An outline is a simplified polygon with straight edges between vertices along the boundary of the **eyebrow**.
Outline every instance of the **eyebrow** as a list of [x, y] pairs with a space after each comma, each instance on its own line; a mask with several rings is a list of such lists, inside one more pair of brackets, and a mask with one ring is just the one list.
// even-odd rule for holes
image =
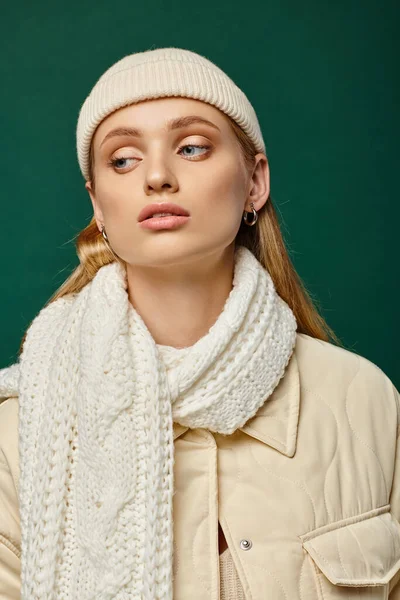
[[[197, 115], [189, 115], [189, 116], [174, 118], [166, 122], [166, 127], [167, 131], [170, 131], [182, 128], [187, 127], [193, 124], [205, 124], [219, 131], [220, 131], [219, 127], [210, 121]], [[142, 137], [144, 134], [142, 130], [134, 127], [118, 127], [107, 133], [100, 145], [100, 148], [108, 139], [119, 136]]]

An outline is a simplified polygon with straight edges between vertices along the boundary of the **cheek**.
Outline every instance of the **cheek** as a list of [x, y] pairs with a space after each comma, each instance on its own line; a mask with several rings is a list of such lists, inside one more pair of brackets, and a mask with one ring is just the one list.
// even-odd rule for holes
[[98, 182], [97, 200], [105, 217], [118, 218], [123, 218], [129, 216], [130, 212], [133, 216], [135, 209], [135, 204], [133, 200], [133, 196], [132, 185], [121, 184], [115, 185], [115, 178], [112, 182], [106, 181], [103, 177], [103, 180]]
[[231, 206], [236, 203], [240, 208], [244, 205], [246, 190], [246, 182], [242, 168], [239, 162], [234, 157], [230, 156], [224, 160], [213, 165], [212, 168], [207, 168], [207, 172], [199, 178], [198, 184], [196, 184], [197, 193], [202, 195], [204, 202], [211, 205], [212, 210], [218, 210], [220, 206], [225, 209], [228, 205]]
[[246, 194], [246, 182], [240, 165], [230, 162], [225, 164], [223, 168], [219, 164], [219, 167], [207, 172], [203, 177], [199, 178], [199, 183], [194, 187], [191, 181], [192, 189], [189, 194], [196, 218], [196, 226], [201, 230], [206, 229], [212, 235], [231, 236], [232, 230], [236, 232], [242, 219]]

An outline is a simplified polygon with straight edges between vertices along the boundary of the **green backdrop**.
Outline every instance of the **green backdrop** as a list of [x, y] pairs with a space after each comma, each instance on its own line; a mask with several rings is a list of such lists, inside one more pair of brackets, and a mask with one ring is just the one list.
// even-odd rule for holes
[[258, 114], [267, 148], [271, 172], [271, 192], [278, 209], [286, 242], [296, 269], [321, 306], [324, 317], [350, 349], [374, 361], [400, 388], [398, 235], [400, 214], [398, 186], [399, 138], [399, 2], [337, 0], [333, 2], [286, 0], [242, 2], [136, 2], [112, 3], [99, 0], [60, 3], [23, 1], [2, 4], [0, 25], [1, 131], [1, 321], [0, 367], [14, 362], [25, 328], [78, 263], [73, 237], [89, 222], [93, 211], [76, 159], [75, 128], [80, 106], [99, 76], [118, 59], [130, 53], [163, 46], [178, 46], [201, 53], [224, 69], [246, 93]]

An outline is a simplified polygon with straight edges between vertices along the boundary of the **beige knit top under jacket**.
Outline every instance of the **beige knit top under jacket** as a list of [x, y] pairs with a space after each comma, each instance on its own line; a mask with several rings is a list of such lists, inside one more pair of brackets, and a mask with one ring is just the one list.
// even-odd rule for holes
[[229, 547], [219, 556], [220, 570], [220, 600], [245, 600], [245, 595], [232, 558]]
[[[244, 592], [233, 561], [229, 548], [228, 548], [219, 556], [220, 574], [220, 600], [245, 600]], [[190, 347], [186, 348], [176, 348], [169, 346], [161, 345], [157, 345], [159, 351], [167, 370], [172, 369], [178, 365], [185, 354], [190, 351]]]

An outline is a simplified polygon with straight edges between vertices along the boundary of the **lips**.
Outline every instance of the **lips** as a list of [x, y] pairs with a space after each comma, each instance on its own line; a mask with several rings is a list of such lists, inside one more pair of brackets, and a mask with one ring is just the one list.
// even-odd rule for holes
[[149, 218], [154, 214], [159, 213], [171, 213], [174, 215], [185, 216], [189, 216], [190, 214], [187, 210], [177, 204], [164, 202], [162, 203], [156, 203], [150, 204], [143, 208], [139, 214], [138, 221], [141, 222]]

